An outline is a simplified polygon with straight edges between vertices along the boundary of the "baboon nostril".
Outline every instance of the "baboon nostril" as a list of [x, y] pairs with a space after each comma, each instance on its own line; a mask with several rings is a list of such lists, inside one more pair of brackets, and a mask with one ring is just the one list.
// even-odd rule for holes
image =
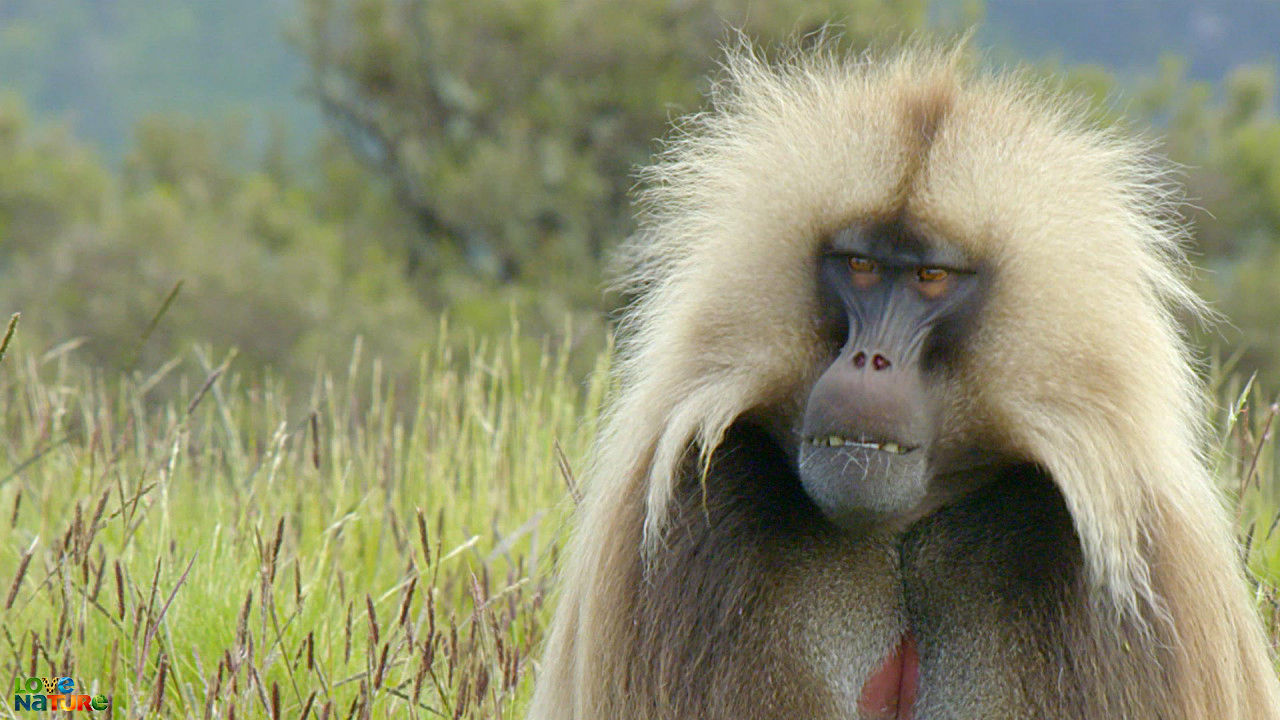
[[873, 358], [872, 362], [875, 370], [884, 370], [890, 366], [890, 361], [880, 354], [876, 354]]
[[866, 363], [866, 354], [860, 351], [853, 356], [853, 364], [858, 368], [863, 368]]

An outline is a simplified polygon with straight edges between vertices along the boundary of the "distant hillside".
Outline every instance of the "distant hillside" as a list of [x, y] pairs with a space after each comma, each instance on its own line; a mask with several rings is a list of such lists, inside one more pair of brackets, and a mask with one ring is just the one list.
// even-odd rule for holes
[[1028, 59], [1060, 59], [1069, 63], [1094, 63], [1130, 77], [1152, 74], [1160, 55], [1171, 53], [1186, 57], [1189, 77], [1212, 81], [1222, 77], [1232, 68], [1242, 64], [1274, 64], [1280, 57], [1280, 0], [1087, 0], [1048, 2], [1025, 0], [986, 0], [986, 23], [977, 35], [983, 44], [1002, 48]]
[[41, 116], [69, 119], [79, 136], [96, 144], [110, 157], [117, 159], [127, 145], [136, 120], [150, 113], [180, 113], [209, 118], [243, 118], [253, 134], [262, 136], [272, 120], [288, 125], [298, 136], [310, 138], [319, 124], [318, 115], [298, 93], [306, 68], [284, 41], [282, 28], [296, 4], [289, 0], [0, 0], [0, 90], [17, 91]]

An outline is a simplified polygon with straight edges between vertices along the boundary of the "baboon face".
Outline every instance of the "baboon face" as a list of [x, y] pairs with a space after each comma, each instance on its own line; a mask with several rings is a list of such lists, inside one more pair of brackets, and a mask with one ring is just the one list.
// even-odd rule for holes
[[799, 456], [800, 477], [807, 493], [829, 519], [846, 526], [918, 518], [959, 490], [954, 487], [931, 487], [929, 478], [938, 475], [936, 441], [939, 380], [962, 349], [964, 335], [980, 304], [986, 274], [976, 263], [942, 240], [925, 236], [901, 222], [859, 223], [836, 232], [819, 259], [817, 273], [826, 330], [837, 352], [810, 392], [803, 415]]

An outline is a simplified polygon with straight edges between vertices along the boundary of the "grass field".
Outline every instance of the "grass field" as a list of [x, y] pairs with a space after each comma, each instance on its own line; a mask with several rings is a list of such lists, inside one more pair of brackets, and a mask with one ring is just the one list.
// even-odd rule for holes
[[[356, 350], [350, 369], [333, 377], [321, 373], [311, 389], [241, 379], [232, 360], [193, 360], [157, 373], [111, 377], [76, 364], [74, 347], [0, 358], [0, 648], [5, 677], [72, 676], [80, 693], [111, 695], [110, 717], [247, 718], [516, 718], [522, 715], [551, 604], [552, 573], [605, 389], [603, 355], [587, 381], [571, 378], [567, 353], [529, 353], [527, 339], [495, 346], [475, 345], [457, 357], [444, 350], [423, 359], [417, 382], [397, 387]], [[1277, 485], [1275, 410], [1260, 390], [1229, 381], [1218, 388], [1220, 445], [1213, 453], [1220, 477], [1233, 496], [1244, 490], [1238, 513], [1244, 550], [1254, 571], [1265, 578], [1256, 594], [1274, 633], [1280, 612], [1271, 586], [1280, 576], [1280, 539], [1272, 497], [1259, 491]], [[12, 708], [14, 695], [6, 685], [0, 715], [34, 717]], [[155, 400], [162, 386], [175, 401]]]

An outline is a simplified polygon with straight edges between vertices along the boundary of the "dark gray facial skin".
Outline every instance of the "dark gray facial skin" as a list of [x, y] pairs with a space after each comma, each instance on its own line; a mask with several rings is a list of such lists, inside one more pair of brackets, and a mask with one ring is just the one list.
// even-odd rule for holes
[[833, 235], [829, 248], [819, 259], [818, 280], [834, 347], [840, 348], [809, 394], [800, 431], [799, 473], [804, 489], [827, 518], [844, 527], [896, 521], [910, 522], [937, 506], [941, 492], [930, 481], [947, 468], [938, 468], [934, 448], [937, 378], [955, 358], [980, 303], [983, 274], [957, 252], [896, 222], [849, 227]]

